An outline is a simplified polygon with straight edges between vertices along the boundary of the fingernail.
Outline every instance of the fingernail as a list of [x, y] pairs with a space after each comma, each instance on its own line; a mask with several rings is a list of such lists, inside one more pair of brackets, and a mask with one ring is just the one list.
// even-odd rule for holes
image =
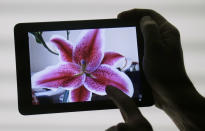
[[144, 23], [146, 21], [152, 21], [153, 19], [149, 16], [143, 16], [140, 21], [140, 23]]
[[140, 20], [140, 26], [142, 30], [143, 24], [147, 21], [153, 21], [153, 19], [149, 16], [143, 16]]
[[154, 20], [149, 16], [143, 16], [140, 21], [150, 20]]

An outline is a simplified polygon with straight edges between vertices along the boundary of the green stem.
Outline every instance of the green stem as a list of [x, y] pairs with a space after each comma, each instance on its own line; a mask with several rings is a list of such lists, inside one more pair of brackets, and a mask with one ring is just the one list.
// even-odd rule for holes
[[64, 94], [63, 101], [63, 103], [67, 103], [68, 102], [68, 98], [69, 92], [67, 89]]
[[39, 35], [39, 40], [40, 38], [41, 42], [46, 49], [50, 52], [56, 55], [57, 55], [59, 54], [55, 52], [50, 49], [46, 44], [42, 36], [43, 35]]
[[69, 40], [69, 36], [70, 32], [69, 30], [65, 31], [67, 32], [67, 40]]

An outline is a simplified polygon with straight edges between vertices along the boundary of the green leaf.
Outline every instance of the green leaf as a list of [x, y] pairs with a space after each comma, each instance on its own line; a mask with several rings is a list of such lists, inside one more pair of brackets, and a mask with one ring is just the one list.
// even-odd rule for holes
[[41, 44], [50, 52], [56, 55], [57, 55], [59, 54], [55, 52], [50, 49], [46, 44], [42, 36], [42, 33], [44, 32], [39, 32], [41, 31], [37, 32], [31, 32], [31, 34], [33, 34], [35, 38], [36, 42], [36, 43]]
[[31, 34], [33, 34], [37, 43], [40, 44], [42, 44], [43, 43], [41, 39], [41, 35], [37, 32], [31, 32]]
[[35, 37], [35, 39], [38, 44], [42, 44], [42, 41], [37, 37]]

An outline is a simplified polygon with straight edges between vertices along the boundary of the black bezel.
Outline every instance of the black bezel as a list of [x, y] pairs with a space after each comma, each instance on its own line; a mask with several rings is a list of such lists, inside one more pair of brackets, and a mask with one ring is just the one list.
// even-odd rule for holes
[[137, 37], [140, 66], [140, 74], [141, 82], [143, 90], [143, 97], [141, 102], [137, 102], [138, 100], [135, 101], [138, 106], [150, 106], [154, 104], [153, 100], [151, 90], [145, 79], [142, 66], [143, 52], [143, 38], [138, 24], [132, 22], [119, 20], [120, 19], [104, 19], [102, 20], [90, 20], [74, 21], [52, 22], [30, 23], [23, 23], [17, 24], [14, 28], [15, 41], [16, 63], [17, 80], [18, 94], [18, 102], [19, 112], [24, 115], [37, 114], [54, 113], [61, 112], [82, 111], [91, 110], [108, 109], [112, 109], [116, 108], [112, 101], [108, 100], [104, 101], [96, 101], [86, 102], [58, 104], [32, 105], [32, 97], [31, 88], [29, 88], [31, 85], [30, 69], [29, 52], [28, 36], [28, 32], [43, 31], [67, 30], [78, 29], [106, 28], [121, 27], [125, 27], [136, 26]]

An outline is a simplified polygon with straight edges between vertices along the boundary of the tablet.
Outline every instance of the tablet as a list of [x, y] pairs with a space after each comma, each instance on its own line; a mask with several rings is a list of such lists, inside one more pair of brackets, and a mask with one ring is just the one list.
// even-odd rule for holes
[[19, 112], [24, 115], [52, 113], [91, 110], [108, 109], [117, 108], [107, 96], [105, 90], [106, 86], [111, 85], [121, 90], [135, 101], [138, 106], [149, 106], [153, 104], [152, 94], [143, 74], [142, 64], [143, 54], [143, 39], [139, 27], [136, 22], [124, 21], [117, 19], [106, 19], [102, 20], [88, 20], [76, 21], [54, 22], [28, 23], [21, 23], [16, 25], [14, 29], [15, 39], [16, 63]]

